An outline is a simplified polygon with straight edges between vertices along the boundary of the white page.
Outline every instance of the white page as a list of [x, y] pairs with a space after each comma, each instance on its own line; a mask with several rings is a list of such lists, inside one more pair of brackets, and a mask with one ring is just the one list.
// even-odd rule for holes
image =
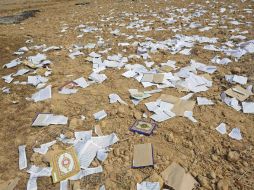
[[89, 86], [89, 85], [83, 77], [81, 77], [73, 81], [74, 82], [77, 84], [79, 84], [77, 85], [83, 88], [85, 88]]
[[64, 180], [60, 182], [60, 190], [68, 190], [68, 179], [66, 180]]
[[92, 135], [92, 130], [88, 130], [90, 131], [83, 131], [75, 132], [74, 134], [76, 139], [78, 140], [82, 140], [87, 141], [91, 139]]
[[233, 75], [233, 80], [232, 78], [233, 82], [236, 82], [243, 85], [246, 84], [247, 84], [247, 82], [248, 78], [243, 76], [235, 75]]
[[104, 147], [103, 149], [99, 149], [97, 152], [97, 156], [96, 154], [97, 159], [103, 162], [104, 161], [105, 161], [108, 155], [107, 151]]
[[49, 142], [41, 145], [40, 148], [33, 148], [33, 151], [44, 155], [46, 154], [50, 146], [54, 145], [56, 142], [56, 140]]
[[202, 105], [214, 105], [213, 101], [203, 97], [197, 97], [197, 102], [199, 106]]
[[27, 183], [27, 190], [37, 190], [37, 177], [31, 177], [31, 175]]
[[10, 62], [10, 63], [4, 65], [3, 67], [10, 68], [12, 68], [22, 63], [22, 61], [18, 58], [19, 59], [15, 59]]
[[96, 137], [92, 137], [91, 140], [100, 147], [103, 148], [105, 148], [115, 143], [119, 140], [115, 133], [111, 133], [113, 134], [102, 136]]
[[196, 122], [194, 123], [198, 122], [193, 116], [193, 112], [191, 111], [185, 111], [184, 114], [185, 118], [186, 117], [193, 122]]
[[158, 182], [141, 182], [143, 183], [138, 184], [140, 183], [137, 183], [137, 190], [160, 190], [160, 183]]
[[62, 115], [52, 115], [46, 119], [46, 121], [48, 124], [59, 125], [66, 125], [68, 121], [68, 117], [66, 117]]
[[171, 118], [170, 116], [163, 112], [159, 113], [161, 114], [154, 114], [150, 117], [155, 121], [160, 122], [162, 122]]
[[11, 83], [12, 82], [14, 78], [12, 77], [13, 73], [10, 74], [2, 77], [6, 83]]
[[45, 88], [40, 90], [32, 95], [32, 97], [31, 97], [34, 101], [35, 102], [41, 101], [51, 98], [51, 85], [50, 85]]
[[15, 76], [20, 76], [25, 74], [29, 72], [31, 70], [27, 69], [22, 69], [18, 70], [15, 74], [12, 75]]
[[114, 103], [118, 102], [122, 104], [127, 105], [127, 103], [122, 100], [119, 95], [115, 94], [109, 94], [110, 103]]
[[19, 169], [21, 170], [27, 168], [27, 160], [25, 148], [27, 147], [25, 145], [21, 145], [18, 147], [19, 153]]
[[242, 102], [243, 112], [243, 113], [247, 113], [254, 114], [254, 102]]
[[106, 117], [107, 116], [107, 112], [106, 114], [105, 110], [102, 110], [98, 112], [93, 114], [93, 115], [96, 120], [100, 120]]
[[58, 92], [61, 94], [66, 94], [64, 95], [70, 94], [74, 94], [78, 92], [78, 89], [71, 89], [67, 88], [63, 88]]
[[50, 167], [38, 167], [34, 165], [33, 165], [26, 171], [31, 174], [31, 177], [38, 177], [51, 176], [51, 174], [52, 168]]
[[226, 124], [225, 123], [221, 123], [217, 128], [216, 126], [216, 129], [219, 133], [223, 135], [227, 133]]
[[94, 174], [103, 172], [102, 166], [97, 166], [99, 167], [91, 168], [81, 169], [81, 171], [77, 174], [76, 175], [69, 178], [69, 180], [78, 180], [86, 176]]
[[231, 132], [229, 134], [230, 137], [237, 140], [242, 140], [242, 137], [241, 132], [239, 128], [233, 128]]
[[136, 74], [137, 73], [132, 70], [129, 70], [127, 71], [121, 75], [127, 78], [131, 78], [135, 76]]
[[88, 140], [85, 144], [85, 146], [83, 147], [77, 152], [80, 165], [80, 167], [84, 169], [89, 167], [89, 166], [96, 156], [97, 151], [101, 148], [100, 147], [96, 145], [96, 144], [91, 141], [93, 140]]

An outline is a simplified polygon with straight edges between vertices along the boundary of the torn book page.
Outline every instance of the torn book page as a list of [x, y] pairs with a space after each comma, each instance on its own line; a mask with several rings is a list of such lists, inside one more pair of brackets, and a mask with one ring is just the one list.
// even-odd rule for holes
[[27, 147], [25, 145], [21, 145], [18, 147], [19, 153], [19, 169], [21, 170], [27, 168], [27, 160], [25, 148]]
[[137, 183], [137, 190], [160, 190], [160, 183], [158, 182], [141, 182], [143, 183], [138, 184], [140, 183]]
[[33, 148], [33, 151], [44, 155], [46, 154], [50, 146], [54, 145], [56, 142], [56, 140], [40, 145], [40, 148]]
[[87, 141], [91, 139], [92, 135], [92, 130], [88, 130], [90, 131], [83, 131], [75, 132], [74, 134], [76, 139], [82, 141]]
[[102, 110], [98, 112], [93, 114], [94, 117], [96, 121], [97, 119], [98, 121], [101, 120], [107, 116], [107, 112], [106, 114], [105, 110]]
[[66, 180], [64, 180], [60, 182], [60, 190], [68, 190], [68, 179]]
[[109, 95], [110, 103], [114, 103], [119, 102], [121, 104], [128, 105], [126, 102], [121, 99], [119, 95], [115, 94], [111, 94]]
[[113, 134], [102, 136], [96, 137], [92, 137], [91, 140], [97, 145], [102, 148], [104, 148], [108, 147], [113, 144], [119, 141], [119, 140], [115, 133], [111, 133]]
[[82, 88], [85, 88], [89, 86], [89, 85], [83, 77], [81, 77], [73, 81], [74, 82], [79, 86]]
[[81, 171], [77, 174], [76, 175], [69, 178], [69, 180], [79, 180], [84, 177], [90, 175], [103, 172], [103, 170], [102, 166], [97, 166], [99, 167], [91, 168], [81, 169]]
[[191, 111], [185, 111], [184, 113], [184, 117], [186, 117], [193, 122], [198, 122], [193, 116], [193, 112]]
[[213, 101], [203, 97], [197, 97], [197, 102], [199, 106], [204, 105], [214, 105]]
[[52, 124], [55, 125], [63, 125], [67, 124], [68, 120], [68, 117], [66, 117], [62, 115], [47, 114], [41, 113], [43, 114], [38, 114], [35, 120], [33, 121], [32, 126], [47, 126]]
[[32, 95], [31, 99], [35, 102], [42, 101], [48, 99], [52, 98], [51, 97], [51, 85], [50, 85], [46, 87], [45, 88], [40, 90]]
[[242, 102], [243, 112], [244, 113], [254, 114], [254, 102]]
[[[75, 146], [75, 148], [77, 152], [78, 160], [79, 158], [80, 167], [84, 169], [89, 167], [92, 162], [96, 156], [97, 152], [100, 148], [99, 146], [94, 143], [93, 142], [92, 140], [88, 140], [83, 146], [81, 143], [77, 143]], [[78, 146], [82, 146], [83, 147], [78, 147]]]
[[216, 129], [219, 133], [223, 135], [227, 133], [226, 123], [225, 125], [225, 123], [221, 123], [217, 128], [216, 126]]
[[242, 140], [242, 137], [241, 132], [239, 128], [233, 128], [231, 132], [229, 134], [230, 137], [237, 140]]

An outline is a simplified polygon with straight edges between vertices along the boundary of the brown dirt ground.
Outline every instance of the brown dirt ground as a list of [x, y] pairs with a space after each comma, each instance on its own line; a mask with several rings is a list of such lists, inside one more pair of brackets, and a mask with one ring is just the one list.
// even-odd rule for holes
[[[99, 185], [105, 184], [106, 189], [135, 189], [137, 183], [148, 177], [155, 172], [160, 173], [173, 161], [178, 162], [195, 176], [208, 176], [212, 171], [216, 173], [216, 179], [207, 178], [210, 188], [215, 188], [215, 184], [221, 179], [229, 180], [231, 190], [249, 190], [254, 189], [254, 152], [253, 148], [254, 142], [254, 116], [235, 111], [219, 101], [220, 92], [231, 86], [222, 79], [225, 74], [229, 74], [234, 67], [239, 66], [242, 74], [246, 74], [250, 79], [250, 84], [254, 84], [254, 76], [253, 54], [244, 56], [238, 63], [234, 62], [228, 66], [220, 66], [217, 73], [213, 75], [213, 87], [206, 92], [197, 94], [215, 100], [216, 106], [195, 107], [194, 114], [199, 123], [195, 124], [181, 117], [171, 119], [160, 124], [154, 135], [147, 137], [132, 134], [127, 130], [135, 120], [132, 114], [145, 112], [150, 116], [143, 103], [135, 107], [131, 106], [127, 107], [108, 103], [108, 95], [113, 92], [118, 94], [130, 104], [128, 88], [138, 88], [143, 89], [141, 85], [132, 79], [127, 79], [121, 76], [123, 71], [108, 69], [104, 72], [109, 78], [101, 84], [92, 86], [82, 90], [75, 94], [68, 96], [58, 94], [57, 89], [69, 80], [82, 76], [87, 78], [91, 70], [91, 64], [84, 60], [82, 56], [72, 60], [67, 57], [68, 53], [67, 48], [76, 43], [97, 42], [93, 34], [88, 34], [80, 39], [76, 39], [77, 33], [73, 30], [77, 25], [93, 21], [95, 25], [104, 28], [100, 35], [111, 44], [125, 41], [123, 37], [114, 37], [106, 30], [109, 26], [103, 25], [99, 18], [103, 16], [115, 16], [119, 22], [123, 19], [119, 16], [123, 11], [140, 13], [145, 12], [149, 9], [159, 12], [166, 6], [174, 5], [180, 7], [187, 7], [191, 1], [161, 1], [157, 4], [152, 1], [95, 0], [84, 6], [74, 6], [78, 1], [63, 1], [29, 1], [13, 4], [9, 3], [0, 5], [0, 16], [12, 14], [22, 10], [35, 9], [42, 10], [33, 18], [29, 18], [21, 24], [9, 25], [0, 25], [0, 76], [6, 75], [18, 69], [2, 69], [2, 65], [15, 58], [11, 53], [24, 46], [27, 39], [33, 38], [36, 44], [61, 45], [65, 48], [58, 53], [52, 52], [47, 54], [52, 62], [53, 73], [49, 81], [53, 86], [53, 99], [37, 103], [28, 102], [24, 99], [36, 91], [35, 87], [10, 84], [11, 94], [0, 94], [1, 113], [0, 118], [1, 123], [0, 134], [0, 182], [10, 180], [19, 175], [20, 179], [18, 186], [14, 189], [25, 189], [29, 177], [27, 173], [18, 169], [18, 145], [27, 144], [27, 156], [29, 161], [33, 154], [32, 147], [52, 140], [61, 133], [66, 133], [70, 131], [69, 126], [51, 126], [44, 128], [31, 128], [31, 122], [37, 112], [49, 112], [68, 116], [69, 120], [75, 119], [80, 120], [80, 115], [86, 115], [88, 119], [83, 122], [78, 120], [79, 125], [75, 126], [75, 130], [90, 130], [97, 122], [102, 128], [103, 133], [108, 134], [114, 132], [119, 136], [120, 142], [113, 145], [114, 151], [110, 152], [108, 159], [102, 164], [104, 170], [103, 174], [95, 175], [81, 179], [82, 189], [97, 189]], [[151, 142], [155, 148], [155, 168], [131, 169], [133, 144]], [[158, 63], [171, 59], [183, 65], [187, 64], [191, 58], [208, 64], [215, 54], [196, 46], [197, 53], [187, 56], [158, 53], [154, 55], [153, 60]], [[220, 122], [226, 122], [231, 128], [238, 127], [242, 130], [243, 141], [236, 141], [217, 133], [214, 129]], [[222, 3], [228, 5], [233, 2], [239, 3], [239, 10], [228, 14], [234, 18], [241, 14], [246, 16], [245, 20], [254, 22], [253, 15], [248, 15], [241, 11], [247, 4], [252, 4], [253, 9], [253, 2], [228, 1], [218, 3], [214, 9], [207, 13], [204, 17], [209, 17], [212, 12], [218, 12]], [[52, 184], [51, 178], [38, 178], [38, 189], [47, 190], [59, 189], [59, 184]], [[168, 31], [148, 32], [144, 34], [158, 40], [169, 38], [175, 34]], [[209, 37], [215, 36], [227, 39], [229, 32], [215, 27], [205, 35]], [[107, 118], [99, 122], [94, 121], [92, 114], [104, 108], [110, 114]], [[226, 156], [229, 151], [237, 151], [240, 155], [240, 159], [235, 162], [227, 161]], [[165, 89], [164, 93], [180, 96], [185, 94], [174, 89]], [[64, 23], [71, 28], [60, 38], [60, 30]], [[254, 30], [250, 31], [246, 36], [250, 39], [254, 39]], [[119, 52], [118, 46], [112, 46], [111, 54]], [[144, 102], [156, 100], [160, 94], [156, 94]], [[198, 31], [186, 31], [186, 35], [198, 34]], [[110, 21], [110, 27], [114, 29], [115, 21]], [[7, 85], [0, 79], [0, 87]], [[194, 1], [197, 3], [205, 5], [205, 1]], [[134, 49], [128, 49], [128, 53], [134, 53]], [[214, 162], [212, 155], [216, 156], [218, 160]], [[35, 158], [35, 162], [40, 163], [40, 158]], [[209, 187], [200, 187], [197, 189], [209, 189]], [[242, 25], [240, 29], [244, 30], [246, 26]], [[74, 77], [67, 78], [70, 73]], [[14, 100], [19, 102], [13, 105]], [[124, 114], [119, 112], [124, 109]], [[161, 11], [161, 15], [167, 14]]]

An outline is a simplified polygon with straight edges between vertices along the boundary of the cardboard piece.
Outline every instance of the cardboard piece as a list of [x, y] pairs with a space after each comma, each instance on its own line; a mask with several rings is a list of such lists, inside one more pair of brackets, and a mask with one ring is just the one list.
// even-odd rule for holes
[[252, 93], [238, 85], [225, 91], [226, 94], [231, 97], [235, 98], [240, 101], [244, 101], [245, 100], [251, 95], [252, 95]]
[[151, 143], [146, 143], [148, 144], [142, 144], [134, 145], [133, 165], [133, 168], [138, 168], [148, 166], [152, 166], [154, 165], [153, 154], [153, 148]]
[[64, 180], [70, 177], [75, 175], [75, 174], [79, 173], [80, 169], [80, 168], [77, 156], [74, 148], [72, 147], [65, 150], [57, 151], [52, 154], [50, 162], [50, 166], [52, 167], [52, 173], [53, 183], [56, 183]]
[[175, 189], [173, 190], [191, 190], [196, 186], [194, 185], [198, 184], [196, 180], [193, 178], [191, 174], [185, 172], [185, 169], [183, 168], [178, 164], [173, 162], [173, 163], [162, 172], [161, 175], [166, 185], [170, 186], [171, 187]]
[[156, 123], [152, 122], [148, 122], [140, 120], [138, 120], [130, 127], [130, 131], [145, 135], [151, 135], [153, 131], [157, 125]]

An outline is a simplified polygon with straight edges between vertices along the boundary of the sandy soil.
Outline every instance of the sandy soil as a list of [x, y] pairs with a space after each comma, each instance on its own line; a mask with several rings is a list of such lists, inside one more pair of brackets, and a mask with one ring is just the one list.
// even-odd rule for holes
[[[214, 106], [195, 106], [194, 115], [199, 122], [195, 124], [185, 118], [176, 117], [160, 124], [154, 135], [147, 137], [142, 137], [129, 132], [128, 128], [135, 120], [135, 116], [140, 115], [144, 112], [151, 115], [145, 107], [144, 103], [158, 99], [159, 94], [154, 95], [137, 106], [122, 106], [118, 104], [109, 104], [108, 97], [109, 93], [116, 93], [131, 105], [128, 88], [144, 88], [133, 79], [127, 79], [121, 76], [123, 70], [106, 69], [105, 73], [109, 79], [101, 84], [94, 85], [69, 96], [62, 95], [57, 92], [58, 88], [66, 82], [81, 76], [87, 78], [91, 71], [91, 64], [83, 57], [79, 57], [74, 60], [68, 59], [68, 48], [75, 44], [85, 44], [89, 42], [97, 42], [94, 33], [87, 34], [81, 39], [76, 38], [78, 33], [74, 30], [76, 26], [90, 22], [103, 29], [99, 33], [107, 42], [112, 49], [111, 54], [117, 53], [122, 50], [115, 44], [126, 41], [124, 37], [114, 37], [109, 33], [108, 28], [118, 28], [114, 23], [119, 22], [129, 23], [129, 19], [121, 16], [122, 11], [134, 13], [148, 13], [149, 9], [166, 16], [165, 6], [187, 7], [192, 1], [146, 1], [95, 0], [84, 6], [76, 6], [77, 1], [50, 1], [0, 1], [0, 16], [9, 15], [23, 10], [36, 9], [42, 11], [33, 18], [29, 18], [21, 24], [11, 25], [0, 25], [0, 75], [4, 76], [18, 69], [2, 69], [2, 65], [14, 59], [13, 52], [24, 46], [27, 39], [34, 39], [34, 44], [62, 45], [63, 51], [46, 53], [53, 63], [51, 67], [53, 72], [48, 82], [53, 85], [53, 95], [52, 99], [38, 103], [28, 102], [25, 98], [36, 92], [35, 88], [28, 85], [8, 85], [11, 89], [11, 94], [0, 94], [1, 111], [0, 118], [1, 123], [0, 134], [0, 183], [14, 178], [17, 176], [21, 178], [18, 185], [15, 189], [25, 189], [30, 174], [18, 170], [18, 145], [27, 144], [27, 156], [30, 162], [45, 165], [41, 160], [41, 157], [33, 153], [32, 147], [48, 142], [56, 138], [61, 133], [69, 133], [73, 130], [90, 130], [96, 124], [100, 125], [104, 134], [116, 133], [120, 137], [120, 142], [112, 146], [115, 150], [110, 153], [108, 158], [102, 165], [105, 171], [101, 174], [95, 175], [81, 179], [81, 189], [97, 189], [101, 184], [105, 184], [106, 189], [136, 189], [136, 183], [142, 181], [154, 173], [160, 173], [173, 161], [180, 163], [184, 168], [192, 173], [195, 178], [202, 182], [198, 189], [216, 189], [216, 184], [221, 180], [227, 181], [231, 190], [249, 190], [254, 189], [254, 135], [254, 116], [238, 112], [222, 103], [219, 97], [220, 92], [232, 86], [224, 80], [224, 75], [232, 73], [235, 67], [240, 67], [241, 73], [249, 76], [249, 84], [254, 84], [254, 75], [253, 54], [246, 55], [238, 62], [234, 62], [227, 66], [219, 66], [217, 72], [211, 76], [214, 82], [212, 87], [207, 92], [199, 93], [194, 96], [204, 96], [217, 102]], [[131, 169], [133, 144], [151, 142], [155, 148], [155, 168]], [[152, 58], [157, 64], [173, 59], [181, 66], [186, 65], [192, 59], [205, 63], [210, 63], [215, 54], [211, 51], [206, 51], [199, 47], [195, 47], [195, 52], [188, 56], [184, 56], [179, 54], [173, 55], [161, 52], [154, 54]], [[68, 116], [71, 126], [51, 126], [43, 128], [35, 128], [31, 127], [32, 120], [38, 112], [49, 112]], [[254, 9], [254, 2], [226, 1], [228, 2], [219, 2], [203, 18], [210, 18], [213, 12], [218, 13], [221, 6], [226, 6], [233, 2], [238, 4], [238, 10], [227, 14], [234, 18], [239, 18], [240, 14], [246, 16], [241, 20], [254, 22], [253, 15], [247, 14], [242, 10], [249, 5]], [[243, 141], [237, 141], [221, 135], [213, 129], [221, 122], [225, 122], [231, 127], [237, 127], [241, 129], [243, 137]], [[59, 184], [52, 184], [51, 177], [38, 178], [38, 189], [48, 190], [59, 189]], [[231, 33], [227, 30], [215, 27], [204, 35], [210, 37], [218, 37], [226, 41]], [[176, 35], [171, 31], [149, 31], [144, 34], [158, 40], [166, 39]], [[108, 118], [96, 123], [92, 114], [103, 109], [109, 114]], [[248, 30], [246, 35], [249, 40], [254, 39], [254, 30], [245, 25], [240, 25], [241, 31]], [[181, 96], [187, 94], [168, 87], [163, 93]], [[236, 151], [241, 156], [233, 162], [227, 158], [230, 151]], [[201, 33], [194, 29], [182, 33], [190, 35]], [[63, 35], [60, 31], [64, 24], [68, 24], [69, 28]], [[115, 19], [105, 22], [100, 20], [114, 15]], [[135, 49], [127, 48], [127, 54], [135, 53]], [[162, 22], [155, 22], [154, 27], [162, 26]], [[8, 86], [0, 79], [0, 87]], [[80, 120], [81, 115], [88, 116], [85, 121]], [[194, 2], [207, 6], [203, 0]], [[201, 23], [206, 24], [205, 19], [197, 18]], [[131, 33], [136, 31], [126, 31], [124, 27], [121, 32]], [[148, 14], [144, 19], [153, 19]], [[26, 80], [26, 77], [22, 76], [18, 80]], [[26, 56], [35, 54], [30, 51]], [[11, 102], [18, 101], [17, 105]], [[72, 77], [65, 77], [72, 74]]]

